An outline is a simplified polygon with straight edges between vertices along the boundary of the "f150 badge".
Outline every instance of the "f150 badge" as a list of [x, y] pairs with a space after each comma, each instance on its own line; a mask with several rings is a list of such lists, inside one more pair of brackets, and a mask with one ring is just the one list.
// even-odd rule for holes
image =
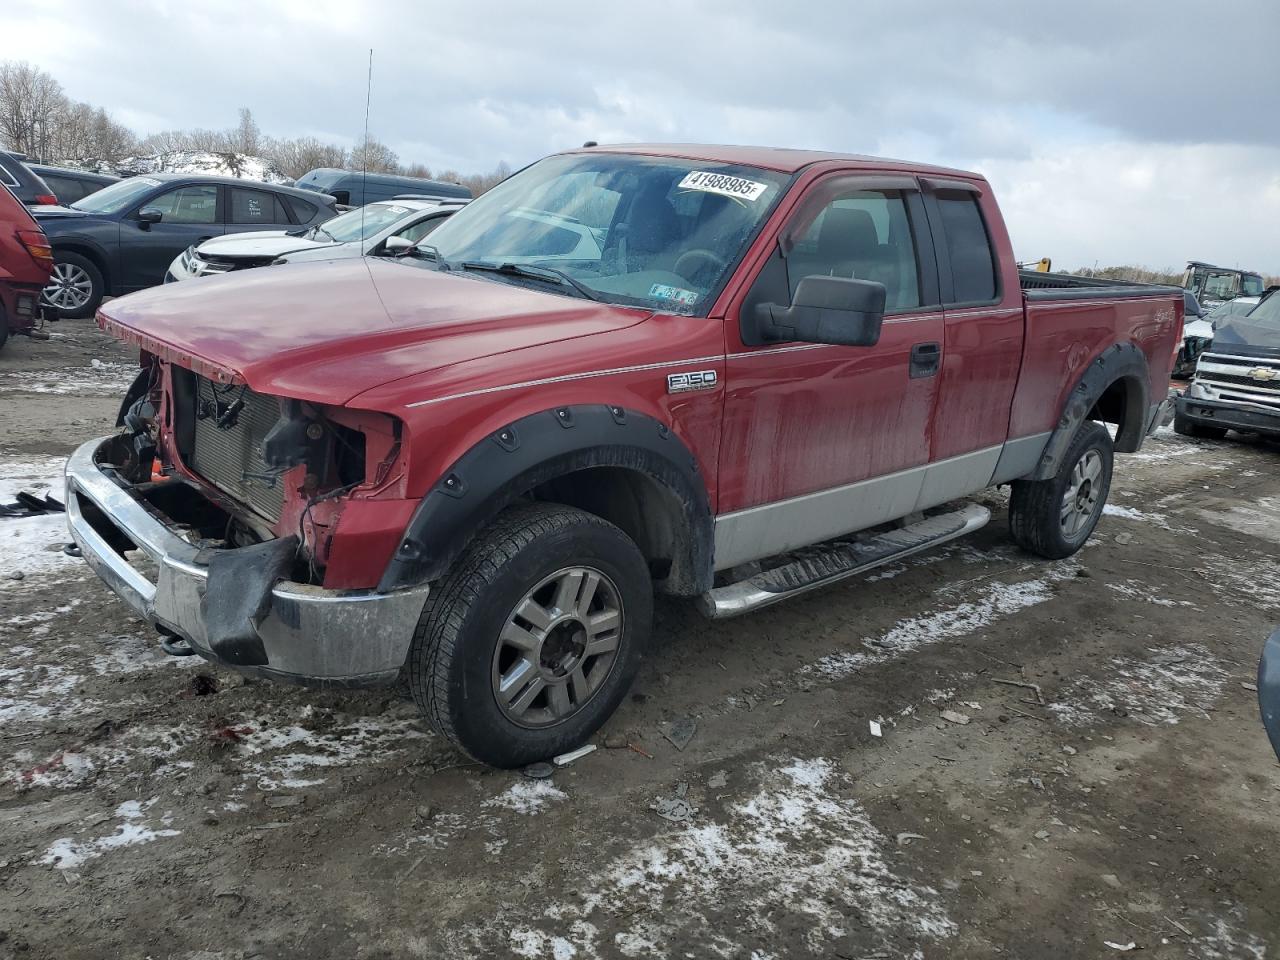
[[713, 389], [717, 386], [718, 376], [716, 370], [706, 370], [703, 371], [669, 374], [667, 378], [668, 392], [675, 393]]

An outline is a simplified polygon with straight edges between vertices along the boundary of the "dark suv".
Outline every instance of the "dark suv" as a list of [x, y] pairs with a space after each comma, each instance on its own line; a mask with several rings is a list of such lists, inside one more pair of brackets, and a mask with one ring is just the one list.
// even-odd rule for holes
[[80, 200], [87, 195], [119, 181], [121, 177], [104, 174], [27, 162], [27, 168], [43, 180], [57, 198], [58, 202], [65, 205]]
[[56, 204], [58, 200], [54, 193], [45, 182], [24, 163], [26, 156], [16, 152], [0, 150], [0, 183], [7, 187], [21, 201], [28, 206], [44, 204]]
[[155, 174], [122, 180], [65, 207], [37, 207], [32, 210], [52, 243], [55, 261], [54, 274], [44, 298], [62, 317], [77, 318], [92, 315], [105, 295], [120, 295], [161, 283], [168, 266], [178, 254], [215, 236], [253, 230], [296, 229], [322, 223], [336, 214], [334, 198], [323, 194], [226, 177], [174, 174]]

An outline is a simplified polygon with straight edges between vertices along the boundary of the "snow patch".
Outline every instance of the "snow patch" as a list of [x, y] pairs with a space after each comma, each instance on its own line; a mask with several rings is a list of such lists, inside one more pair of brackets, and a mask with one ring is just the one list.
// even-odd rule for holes
[[1103, 514], [1107, 516], [1114, 516], [1137, 521], [1148, 522], [1167, 530], [1174, 529], [1169, 523], [1166, 515], [1158, 513], [1145, 513], [1134, 508], [1111, 503], [1105, 503], [1103, 509]]
[[1140, 581], [1131, 579], [1119, 582], [1109, 582], [1105, 584], [1107, 588], [1127, 598], [1141, 601], [1164, 607], [1175, 607], [1179, 606], [1196, 607], [1193, 602], [1185, 600], [1174, 600], [1152, 595], [1148, 586]]
[[[780, 935], [775, 921], [781, 910], [804, 922], [787, 925], [787, 935], [802, 925], [807, 948], [825, 956], [833, 940], [846, 934], [850, 921], [878, 936], [885, 949], [905, 938], [942, 939], [958, 932], [940, 904], [937, 891], [898, 876], [889, 865], [886, 852], [894, 847], [857, 802], [845, 796], [851, 785], [827, 759], [791, 759], [779, 768], [756, 767], [753, 774], [763, 778], [760, 788], [744, 802], [729, 807], [723, 818], [682, 829], [669, 828], [653, 839], [632, 845], [580, 882], [581, 904], [556, 904], [508, 930], [505, 946], [521, 957], [597, 957], [598, 929], [585, 921], [597, 910], [620, 919], [627, 928], [615, 933], [611, 944], [624, 956], [674, 956], [676, 944], [689, 956], [745, 956], [742, 947], [727, 939], [697, 908], [704, 903], [741, 904], [747, 933], [760, 939]], [[489, 943], [496, 932], [491, 924], [472, 931], [476, 944]]]
[[161, 829], [155, 829], [144, 821], [144, 813], [156, 803], [157, 797], [144, 802], [134, 800], [124, 802], [117, 807], [114, 816], [122, 821], [117, 825], [115, 833], [87, 840], [79, 840], [69, 837], [58, 838], [35, 864], [53, 866], [61, 870], [77, 869], [90, 860], [95, 859], [112, 850], [153, 842], [158, 839], [180, 835], [181, 831], [167, 828], [173, 817], [166, 815], [160, 819]]
[[1070, 726], [1086, 726], [1094, 723], [1101, 714], [1117, 714], [1147, 725], [1176, 724], [1185, 713], [1208, 718], [1208, 710], [1220, 697], [1228, 672], [1206, 647], [1198, 644], [1151, 649], [1152, 659], [1144, 661], [1128, 657], [1114, 657], [1109, 660], [1102, 676], [1078, 678], [1057, 695], [1048, 709], [1062, 722]]
[[[26, 590], [37, 582], [46, 584], [64, 578], [57, 575], [85, 569], [83, 562], [62, 552], [62, 546], [70, 540], [64, 513], [54, 513], [35, 516], [0, 519], [0, 597], [11, 591]], [[61, 502], [64, 496], [62, 473], [66, 461], [58, 458], [23, 459], [5, 458], [0, 461], [0, 502], [11, 502], [22, 490], [40, 496], [48, 493]], [[18, 581], [8, 579], [8, 574], [21, 572], [26, 579]], [[12, 619], [3, 623], [17, 623]]]
[[44, 394], [90, 396], [118, 396], [124, 394], [138, 374], [138, 365], [113, 362], [106, 362], [94, 359], [90, 366], [46, 371], [13, 371], [5, 374], [5, 387], [12, 391]]
[[[403, 751], [410, 740], [427, 738], [417, 720], [364, 716], [335, 724], [324, 732], [318, 732], [295, 725], [276, 727], [263, 720], [248, 718], [231, 723], [231, 728], [247, 727], [251, 730], [238, 742], [238, 752], [250, 756], [274, 754], [251, 765], [250, 771], [257, 779], [258, 788], [266, 790], [300, 788], [325, 783], [325, 778], [299, 777], [300, 773], [369, 762]], [[291, 747], [298, 748], [286, 753], [275, 753]]]
[[527, 816], [540, 812], [543, 808], [556, 801], [567, 799], [567, 795], [547, 780], [523, 780], [515, 783], [500, 795], [484, 801], [483, 807], [502, 807]]
[[883, 635], [862, 639], [863, 649], [833, 653], [799, 670], [797, 676], [802, 681], [836, 681], [847, 678], [870, 666], [902, 658], [923, 647], [973, 634], [998, 620], [1053, 598], [1053, 584], [1075, 577], [1077, 568], [1072, 562], [1053, 566], [1043, 578], [1013, 584], [986, 583], [975, 598], [935, 612], [901, 620]]
[[202, 174], [224, 176], [275, 184], [285, 185], [293, 182], [271, 160], [243, 153], [188, 150], [172, 150], [150, 155], [133, 156], [116, 161], [79, 160], [66, 162], [83, 169], [124, 177], [158, 173]]

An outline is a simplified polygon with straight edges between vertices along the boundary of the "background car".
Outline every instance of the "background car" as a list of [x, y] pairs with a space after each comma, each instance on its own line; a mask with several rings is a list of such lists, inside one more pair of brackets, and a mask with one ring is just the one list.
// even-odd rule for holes
[[47, 239], [27, 209], [8, 187], [0, 186], [0, 347], [12, 333], [31, 332], [39, 315], [39, 297], [53, 267], [51, 251]]
[[87, 195], [119, 181], [120, 177], [86, 171], [27, 162], [26, 167], [43, 180], [57, 198], [57, 202], [65, 205], [79, 200]]
[[469, 200], [430, 197], [399, 197], [391, 201], [372, 203], [302, 231], [258, 231], [211, 239], [180, 254], [170, 265], [164, 279], [166, 283], [267, 265], [271, 263], [338, 259], [394, 253], [396, 245], [391, 238], [398, 238], [402, 248], [418, 242]]
[[170, 262], [183, 250], [218, 235], [265, 229], [295, 229], [325, 222], [336, 214], [335, 200], [327, 195], [232, 178], [200, 175], [160, 174], [124, 179], [67, 206], [40, 206], [32, 210], [52, 243], [55, 262], [53, 277], [45, 292], [45, 301], [66, 318], [91, 316], [105, 295], [119, 295], [161, 283]]
[[472, 199], [471, 191], [465, 186], [449, 182], [379, 173], [366, 173], [330, 168], [317, 168], [308, 172], [294, 182], [297, 188], [333, 195], [339, 204], [358, 207], [373, 202], [409, 194]]
[[58, 199], [48, 185], [25, 164], [26, 155], [10, 151], [0, 150], [0, 185], [6, 186], [20, 201], [28, 206], [59, 203]]

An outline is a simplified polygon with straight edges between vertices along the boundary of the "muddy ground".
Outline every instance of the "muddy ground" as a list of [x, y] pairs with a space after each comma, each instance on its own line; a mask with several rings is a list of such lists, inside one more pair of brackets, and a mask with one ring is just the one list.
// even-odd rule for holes
[[[347, 694], [274, 686], [161, 653], [154, 636], [77, 561], [57, 551], [65, 537], [60, 516], [0, 522], [0, 956], [71, 958], [727, 957], [1111, 957], [1132, 943], [1150, 957], [1265, 958], [1280, 940], [1280, 770], [1260, 726], [1251, 685], [1262, 639], [1280, 619], [1280, 448], [1253, 441], [1199, 444], [1162, 431], [1139, 455], [1119, 458], [1111, 508], [1092, 543], [1074, 559], [1047, 564], [1010, 546], [999, 492], [987, 496], [999, 519], [969, 540], [739, 621], [712, 626], [684, 603], [661, 603], [654, 647], [632, 697], [600, 736], [601, 749], [539, 782], [469, 764], [426, 730], [410, 705], [388, 692]], [[108, 432], [131, 357], [83, 322], [61, 322], [48, 344], [14, 339], [0, 355], [0, 500], [56, 480], [60, 460], [82, 439]], [[685, 825], [661, 819], [652, 807], [681, 793], [696, 812]], [[662, 724], [693, 717], [697, 731], [682, 753], [661, 735]], [[604, 735], [627, 738], [636, 749], [605, 749]]]

